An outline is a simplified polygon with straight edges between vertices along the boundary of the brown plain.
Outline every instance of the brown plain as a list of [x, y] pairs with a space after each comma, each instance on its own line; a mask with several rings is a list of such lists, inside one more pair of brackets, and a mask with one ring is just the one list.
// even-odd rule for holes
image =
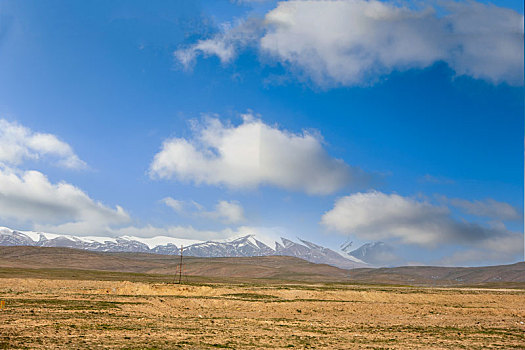
[[[253, 270], [263, 277], [246, 276], [250, 264], [233, 260], [198, 260], [200, 264], [209, 264], [208, 271], [223, 272], [215, 277], [186, 274], [183, 285], [173, 284], [173, 275], [147, 271], [137, 272], [141, 264], [126, 255], [128, 265], [119, 269], [104, 270], [85, 265], [83, 269], [57, 252], [70, 251], [70, 259], [74, 260], [75, 254], [90, 258], [95, 265], [106, 259], [108, 264], [122, 262], [123, 255], [102, 255], [101, 260], [91, 253], [66, 250], [29, 250], [19, 249], [4, 250], [0, 257], [0, 299], [5, 301], [5, 308], [0, 311], [0, 349], [214, 349], [219, 348], [242, 349], [475, 349], [525, 349], [525, 288], [517, 281], [472, 285], [436, 285], [400, 286], [392, 282], [368, 284], [351, 282], [345, 269], [339, 276], [330, 266], [316, 265], [283, 257], [265, 260], [255, 259]], [[33, 267], [32, 262], [37, 254], [44, 254], [49, 259], [58, 261], [58, 268], [50, 268], [45, 264]], [[150, 256], [139, 258], [154, 266], [162, 257]], [[294, 269], [299, 269], [298, 278], [286, 278]], [[386, 271], [373, 270], [382, 276]], [[324, 283], [318, 280], [326, 273]]]

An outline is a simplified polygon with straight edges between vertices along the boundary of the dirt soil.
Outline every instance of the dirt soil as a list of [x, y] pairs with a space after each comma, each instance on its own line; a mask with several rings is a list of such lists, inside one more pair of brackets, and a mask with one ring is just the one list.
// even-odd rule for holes
[[0, 278], [0, 300], [5, 300], [5, 307], [0, 312], [0, 348], [13, 349], [111, 349], [115, 348], [136, 349], [209, 349], [220, 348], [243, 349], [282, 348], [315, 349], [480, 349], [484, 348], [525, 349], [525, 290], [471, 289], [361, 286], [314, 284], [203, 284], [177, 285], [167, 283], [23, 278]]

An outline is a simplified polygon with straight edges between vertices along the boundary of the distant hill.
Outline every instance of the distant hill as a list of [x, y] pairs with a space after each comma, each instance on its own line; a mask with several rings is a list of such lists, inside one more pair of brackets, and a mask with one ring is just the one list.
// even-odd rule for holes
[[470, 284], [510, 282], [525, 282], [525, 262], [514, 263], [516, 264], [479, 267], [447, 267], [425, 266], [410, 266], [390, 268], [356, 269], [349, 271], [349, 278], [353, 280], [357, 280], [365, 282], [372, 282], [381, 281], [385, 283], [418, 284]]
[[[283, 256], [264, 256], [258, 257], [209, 258], [184, 257], [184, 275], [189, 276], [197, 276], [211, 278], [274, 279], [294, 281], [362, 283], [369, 284], [391, 284], [433, 286], [491, 285], [504, 287], [519, 285], [525, 288], [525, 263], [522, 262], [510, 265], [479, 267], [443, 267], [419, 266], [388, 268], [367, 268], [347, 270], [324, 264], [315, 264], [295, 257]], [[165, 275], [174, 275], [178, 264], [178, 257], [146, 253], [107, 253], [65, 248], [18, 246], [0, 247], [0, 268], [23, 269], [32, 269], [37, 276], [39, 269], [66, 269], [107, 271]]]
[[[145, 253], [105, 253], [66, 248], [46, 247], [13, 246], [11, 247], [0, 247], [0, 268], [49, 269], [63, 269], [92, 270], [174, 275], [178, 268], [179, 260], [177, 256], [173, 256]], [[286, 256], [263, 256], [261, 257], [206, 258], [194, 257], [184, 257], [183, 271], [185, 275], [206, 277], [265, 278], [307, 281], [345, 281], [348, 271], [324, 264], [314, 264], [298, 258]]]

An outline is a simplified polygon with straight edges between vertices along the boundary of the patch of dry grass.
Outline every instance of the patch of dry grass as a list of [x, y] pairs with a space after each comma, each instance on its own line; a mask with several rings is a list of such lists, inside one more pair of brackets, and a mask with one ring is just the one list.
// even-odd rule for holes
[[23, 278], [0, 278], [0, 298], [6, 301], [6, 308], [0, 312], [0, 348], [17, 349], [110, 349], [114, 348], [133, 349], [289, 349], [409, 349], [426, 348], [443, 349], [479, 349], [483, 348], [518, 349], [525, 347], [525, 290], [446, 289], [308, 284], [280, 284], [194, 283], [190, 285], [178, 285], [156, 282], [83, 280]]

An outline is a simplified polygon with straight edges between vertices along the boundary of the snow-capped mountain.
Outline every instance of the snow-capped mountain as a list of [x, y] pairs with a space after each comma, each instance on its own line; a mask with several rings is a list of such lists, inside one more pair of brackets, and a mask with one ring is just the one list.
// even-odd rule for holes
[[152, 253], [170, 255], [176, 255], [180, 253], [180, 248], [183, 247], [184, 255], [200, 257], [244, 257], [277, 255], [294, 256], [315, 263], [323, 263], [347, 269], [368, 266], [362, 260], [350, 255], [344, 256], [332, 250], [301, 239], [297, 242], [281, 237], [281, 242], [274, 242], [275, 249], [259, 240], [255, 235], [248, 235], [221, 241], [204, 241], [181, 239], [163, 236], [148, 238], [125, 236], [114, 238], [109, 237], [60, 235], [48, 233], [27, 231], [18, 231], [7, 228], [0, 228], [0, 246], [19, 246], [64, 247], [104, 252], [133, 252]]
[[367, 266], [367, 264], [360, 260], [352, 256], [345, 257], [338, 253], [328, 248], [323, 247], [307, 241], [299, 239], [300, 243], [294, 242], [285, 238], [281, 238], [282, 245], [276, 241], [275, 255], [282, 255], [298, 257], [311, 262], [318, 263], [322, 263], [348, 269]]
[[348, 256], [352, 256], [360, 260], [372, 265], [377, 266], [388, 266], [399, 260], [399, 257], [395, 255], [394, 250], [392, 247], [383, 242], [378, 241], [378, 242], [367, 243], [352, 251], [347, 252]]

